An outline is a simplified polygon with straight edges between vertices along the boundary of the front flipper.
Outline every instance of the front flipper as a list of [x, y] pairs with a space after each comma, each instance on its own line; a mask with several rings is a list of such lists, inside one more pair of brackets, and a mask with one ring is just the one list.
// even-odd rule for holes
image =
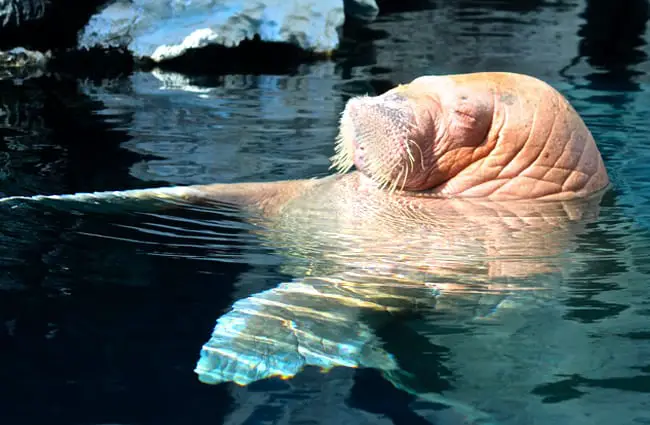
[[292, 180], [273, 182], [260, 182], [220, 184], [164, 187], [155, 188], [53, 195], [13, 196], [0, 198], [0, 206], [5, 205], [15, 208], [25, 205], [45, 205], [56, 208], [64, 209], [79, 209], [83, 211], [147, 210], [154, 210], [165, 207], [170, 207], [186, 204], [201, 204], [220, 203], [244, 207], [270, 214], [275, 212], [291, 199], [298, 196], [310, 187], [319, 181], [318, 180]]
[[0, 207], [5, 205], [11, 208], [15, 208], [25, 205], [43, 205], [56, 208], [67, 208], [80, 209], [84, 211], [103, 211], [115, 209], [142, 209], [155, 208], [186, 200], [191, 200], [200, 196], [200, 192], [192, 186], [175, 186], [158, 188], [115, 191], [94, 192], [54, 195], [12, 196], [0, 198]]

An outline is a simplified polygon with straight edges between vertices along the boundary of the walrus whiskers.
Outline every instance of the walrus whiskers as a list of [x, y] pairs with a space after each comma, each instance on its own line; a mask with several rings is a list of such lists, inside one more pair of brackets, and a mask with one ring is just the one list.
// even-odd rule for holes
[[[381, 182], [381, 186], [383, 190], [387, 190], [394, 184], [394, 180], [390, 178], [394, 173], [396, 168], [400, 166], [400, 162], [395, 160], [387, 167], [374, 167], [370, 167], [369, 174], [370, 178], [376, 181]], [[388, 192], [393, 193], [392, 190]]]
[[341, 174], [345, 174], [354, 166], [353, 157], [353, 149], [350, 143], [347, 142], [345, 137], [340, 131], [335, 140], [334, 155], [330, 157], [331, 164], [329, 169]]
[[420, 165], [422, 170], [425, 170], [424, 157], [423, 153], [421, 149], [416, 142], [411, 139], [408, 139], [408, 141], [414, 145], [418, 150], [420, 154]]
[[394, 194], [397, 189], [397, 185], [399, 184], [399, 179], [404, 172], [404, 168], [402, 168], [402, 169], [392, 183], [389, 192], [390, 194]]
[[409, 145], [410, 145], [411, 141], [407, 138], [405, 144], [404, 142], [404, 147], [406, 152], [408, 156], [409, 162], [411, 165], [412, 166], [414, 165], [415, 159]]
[[408, 175], [408, 171], [404, 174], [404, 178], [402, 184], [400, 188], [400, 191], [403, 191], [406, 184]]

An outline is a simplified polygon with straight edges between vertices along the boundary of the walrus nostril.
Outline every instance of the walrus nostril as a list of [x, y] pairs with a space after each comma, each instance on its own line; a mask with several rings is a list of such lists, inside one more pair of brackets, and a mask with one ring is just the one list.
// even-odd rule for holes
[[358, 147], [360, 148], [356, 149], [353, 155], [353, 162], [358, 170], [361, 171], [365, 168], [365, 164], [364, 149], [363, 147]]

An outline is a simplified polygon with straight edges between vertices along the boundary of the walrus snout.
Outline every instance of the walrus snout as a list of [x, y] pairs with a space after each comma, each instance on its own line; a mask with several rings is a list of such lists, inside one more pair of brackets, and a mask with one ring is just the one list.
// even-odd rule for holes
[[347, 171], [353, 164], [360, 171], [379, 183], [398, 187], [406, 182], [407, 175], [413, 171], [415, 163], [419, 161], [419, 149], [414, 143], [415, 131], [417, 131], [416, 118], [411, 99], [399, 93], [388, 92], [382, 95], [372, 97], [368, 96], [352, 98], [347, 103], [341, 118], [341, 129], [337, 145], [337, 154], [332, 158], [335, 167], [342, 171]]

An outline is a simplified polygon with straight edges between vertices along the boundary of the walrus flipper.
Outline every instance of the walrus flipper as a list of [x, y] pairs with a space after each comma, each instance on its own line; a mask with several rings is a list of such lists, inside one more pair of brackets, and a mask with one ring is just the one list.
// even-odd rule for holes
[[190, 200], [200, 196], [200, 192], [191, 186], [174, 186], [145, 189], [139, 189], [118, 191], [84, 192], [71, 194], [49, 195], [15, 196], [0, 198], [0, 206], [5, 205], [14, 208], [24, 205], [40, 204], [58, 208], [72, 208], [92, 211], [118, 208], [123, 209], [155, 209], [163, 206]]
[[384, 370], [398, 367], [391, 355], [384, 351], [370, 326], [362, 320], [363, 310], [386, 314], [385, 307], [350, 290], [345, 281], [338, 279], [308, 277], [280, 284], [276, 287], [240, 300], [233, 304], [232, 309], [218, 320], [209, 341], [202, 347], [195, 371], [200, 381], [209, 384], [216, 384], [229, 381], [241, 385], [272, 377], [291, 378], [309, 365], [328, 370], [336, 366], [351, 367], [372, 367]]
[[233, 206], [249, 208], [253, 211], [258, 211], [268, 214], [273, 214], [288, 201], [298, 196], [310, 187], [318, 183], [317, 179], [269, 182], [224, 183], [220, 184], [177, 186], [117, 191], [88, 192], [60, 195], [13, 196], [0, 198], [0, 206], [4, 204], [14, 207], [26, 204], [44, 204], [59, 208], [68, 208], [74, 204], [74, 207], [92, 211], [118, 208], [139, 210], [144, 209], [156, 209], [160, 207], [188, 204], [224, 204]]
[[230, 311], [218, 319], [209, 341], [203, 345], [195, 370], [200, 381], [207, 384], [230, 382], [242, 385], [273, 377], [292, 378], [307, 366], [314, 366], [326, 371], [334, 367], [371, 368], [380, 370], [388, 380], [401, 389], [414, 394], [421, 399], [448, 406], [462, 414], [472, 423], [484, 425], [491, 423], [487, 415], [461, 403], [436, 394], [417, 394], [396, 376], [401, 376], [401, 369], [395, 357], [384, 349], [384, 343], [373, 330], [394, 319], [396, 314], [412, 312], [423, 306], [434, 307], [439, 291], [420, 283], [389, 280], [384, 276], [366, 277], [365, 282], [351, 281], [348, 276], [334, 278], [307, 277], [283, 283], [274, 288], [253, 295], [235, 302]]

